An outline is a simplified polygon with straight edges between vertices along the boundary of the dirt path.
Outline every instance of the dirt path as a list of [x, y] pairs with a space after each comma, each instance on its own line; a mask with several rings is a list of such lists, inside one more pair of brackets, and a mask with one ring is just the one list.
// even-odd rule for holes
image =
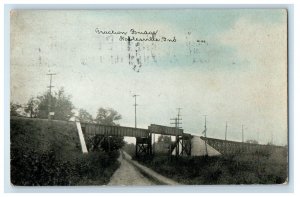
[[122, 158], [122, 154], [120, 154], [120, 156], [119, 160], [121, 163], [121, 164], [119, 168], [113, 175], [108, 185], [112, 186], [131, 185], [135, 186], [138, 185], [155, 185], [155, 183], [154, 183], [146, 177], [141, 174], [133, 165], [124, 159]]

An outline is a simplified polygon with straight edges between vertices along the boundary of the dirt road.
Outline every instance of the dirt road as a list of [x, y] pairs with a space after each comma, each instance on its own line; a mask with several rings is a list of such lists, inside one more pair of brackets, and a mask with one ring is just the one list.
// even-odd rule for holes
[[[143, 185], [143, 186], [150, 185], [155, 185], [155, 183], [150, 180], [146, 177], [141, 174], [134, 166], [123, 158], [122, 154], [120, 154], [119, 160], [121, 163], [120, 167], [119, 168], [113, 175], [108, 185], [113, 186], [132, 185], [130, 186]], [[124, 156], [129, 158], [126, 159], [132, 159], [127, 155]]]

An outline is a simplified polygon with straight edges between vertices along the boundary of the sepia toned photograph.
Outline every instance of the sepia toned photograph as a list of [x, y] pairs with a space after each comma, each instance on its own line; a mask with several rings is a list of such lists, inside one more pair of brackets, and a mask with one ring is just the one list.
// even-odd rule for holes
[[276, 185], [289, 183], [288, 130], [288, 28], [287, 9], [156, 9], [118, 10], [31, 10], [13, 9], [10, 13], [10, 181], [13, 186], [99, 186], [216, 185]]

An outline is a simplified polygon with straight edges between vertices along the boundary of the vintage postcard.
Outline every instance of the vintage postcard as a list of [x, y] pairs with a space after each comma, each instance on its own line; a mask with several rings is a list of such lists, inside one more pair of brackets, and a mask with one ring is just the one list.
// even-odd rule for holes
[[162, 10], [11, 10], [10, 15], [10, 165], [11, 184], [15, 186], [69, 186], [94, 185], [98, 186], [179, 185], [288, 184], [288, 170], [287, 57], [287, 9], [166, 9]]

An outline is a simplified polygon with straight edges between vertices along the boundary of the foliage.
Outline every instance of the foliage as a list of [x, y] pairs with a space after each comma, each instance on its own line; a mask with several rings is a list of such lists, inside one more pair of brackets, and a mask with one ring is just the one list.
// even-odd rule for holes
[[80, 109], [79, 112], [78, 118], [80, 122], [82, 122], [93, 123], [94, 121], [92, 116], [88, 111], [84, 109]]
[[156, 155], [153, 157], [148, 157], [150, 156], [136, 158], [138, 161], [151, 168], [163, 175], [173, 179], [183, 184], [190, 184], [194, 185], [205, 184], [279, 184], [284, 182], [287, 177], [287, 162], [285, 154], [276, 154], [276, 160], [266, 151], [256, 151], [252, 153], [237, 155], [231, 155], [210, 157], [206, 156], [196, 157], [184, 157], [166, 156]]
[[96, 120], [95, 118], [96, 123], [106, 125], [119, 125], [114, 121], [117, 121], [121, 119], [122, 117], [118, 112], [111, 108], [105, 108], [107, 109], [100, 107], [102, 108], [99, 108], [97, 113]]
[[107, 152], [116, 151], [120, 149], [124, 146], [125, 142], [124, 141], [124, 137], [110, 136], [96, 135], [92, 138], [93, 144], [87, 144], [89, 150], [92, 151], [103, 151]]
[[74, 107], [71, 101], [71, 97], [70, 95], [66, 95], [64, 89], [62, 88], [56, 93], [55, 94], [54, 107], [55, 111], [54, 109], [55, 114], [53, 118], [57, 120], [68, 120], [75, 114], [71, 111], [75, 108]]
[[160, 135], [158, 138], [158, 142], [172, 143], [171, 142], [171, 136], [164, 135]]
[[61, 121], [48, 121], [43, 119], [12, 117], [10, 122], [11, 156], [11, 182], [15, 185], [102, 185], [108, 183], [109, 179], [118, 167], [119, 163], [116, 158], [118, 157], [118, 151], [114, 151], [107, 153], [102, 151], [94, 152], [90, 152], [87, 154], [82, 154], [75, 123]]
[[106, 152], [116, 151], [120, 149], [124, 146], [125, 142], [124, 141], [124, 137], [118, 137], [112, 136], [114, 137], [110, 136], [112, 137], [108, 137], [103, 140], [101, 144], [102, 149]]
[[31, 97], [27, 103], [27, 105], [25, 109], [25, 112], [28, 113], [31, 118], [36, 118], [38, 115], [38, 107], [40, 103], [41, 102], [37, 99], [33, 97]]
[[71, 111], [75, 108], [74, 107], [71, 101], [71, 97], [70, 95], [66, 95], [64, 89], [62, 88], [57, 92], [55, 92], [50, 96], [49, 93], [45, 93], [42, 95], [37, 97], [39, 101], [37, 117], [40, 118], [46, 119], [48, 117], [49, 111], [48, 106], [49, 102], [49, 98], [51, 97], [51, 109], [54, 113], [53, 119], [56, 120], [68, 120], [75, 114]]
[[21, 116], [19, 112], [18, 111], [19, 108], [20, 110], [21, 106], [21, 105], [16, 103], [10, 102], [10, 115], [13, 116]]
[[[97, 149], [103, 150], [106, 152], [108, 152], [121, 149], [124, 145], [125, 144], [124, 139], [124, 137], [110, 136], [104, 136], [96, 135], [93, 139], [94, 142], [101, 142], [98, 146], [94, 146], [92, 149], [96, 150]], [[98, 124], [108, 125], [115, 126], [119, 124], [115, 123], [115, 121], [117, 121], [121, 119], [122, 118], [120, 114], [115, 110], [111, 108], [106, 108], [102, 108], [102, 107], [98, 109], [98, 112], [95, 120], [94, 121]]]
[[79, 155], [71, 161], [67, 160], [61, 160], [56, 157], [56, 152], [52, 150], [42, 153], [40, 153], [32, 149], [11, 149], [11, 181], [13, 185], [28, 186], [46, 186], [61, 185], [59, 186], [68, 185], [102, 185], [108, 183], [113, 173], [119, 166], [119, 164], [116, 159], [118, 155], [115, 151], [114, 154], [107, 155], [106, 153], [100, 152], [89, 153], [88, 155]]

